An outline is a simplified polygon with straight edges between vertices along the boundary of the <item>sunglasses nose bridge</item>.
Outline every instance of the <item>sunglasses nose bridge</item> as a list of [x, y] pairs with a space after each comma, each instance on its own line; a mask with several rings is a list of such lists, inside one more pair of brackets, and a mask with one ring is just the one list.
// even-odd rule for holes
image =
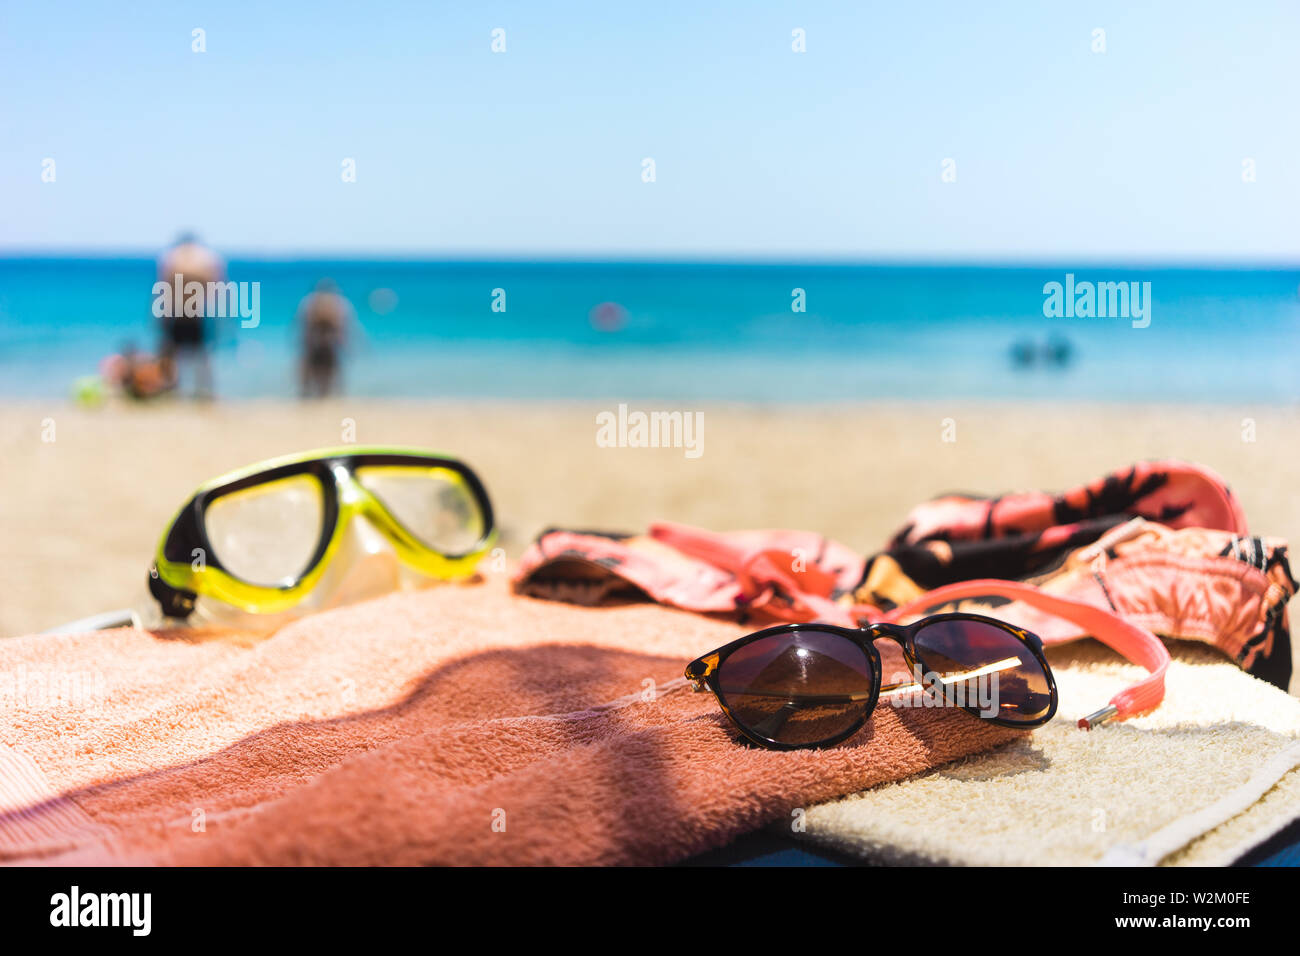
[[881, 638], [889, 639], [898, 645], [908, 672], [912, 676], [909, 678], [902, 674], [889, 674], [881, 673], [882, 691], [888, 691], [904, 685], [909, 681], [915, 681], [915, 676], [919, 671], [919, 665], [908, 645], [906, 630], [895, 625], [877, 623], [864, 628], [865, 643], [871, 648], [879, 666], [883, 668], [886, 664], [874, 647], [874, 643]]
[[896, 643], [910, 659], [910, 654], [907, 644], [905, 631], [895, 625], [876, 623], [862, 629], [866, 642], [870, 644], [881, 638], [886, 638]]

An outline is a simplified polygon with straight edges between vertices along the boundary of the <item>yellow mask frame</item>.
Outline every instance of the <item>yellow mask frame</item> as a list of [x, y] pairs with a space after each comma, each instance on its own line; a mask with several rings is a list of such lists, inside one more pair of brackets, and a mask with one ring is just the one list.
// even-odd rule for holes
[[[201, 594], [253, 613], [275, 613], [293, 608], [315, 589], [338, 551], [351, 519], [361, 515], [389, 541], [400, 562], [433, 579], [450, 580], [471, 576], [496, 539], [492, 507], [482, 482], [469, 466], [452, 457], [423, 449], [394, 446], [344, 446], [310, 451], [260, 462], [222, 475], [202, 485], [177, 512], [159, 541], [149, 579], [150, 590], [168, 617], [188, 618]], [[309, 476], [320, 482], [324, 508], [320, 538], [306, 567], [297, 576], [272, 585], [252, 583], [228, 571], [212, 548], [205, 525], [206, 508], [226, 495], [298, 476]], [[482, 531], [476, 545], [459, 554], [446, 554], [421, 541], [357, 477], [356, 468], [422, 469], [459, 488], [478, 508]]]

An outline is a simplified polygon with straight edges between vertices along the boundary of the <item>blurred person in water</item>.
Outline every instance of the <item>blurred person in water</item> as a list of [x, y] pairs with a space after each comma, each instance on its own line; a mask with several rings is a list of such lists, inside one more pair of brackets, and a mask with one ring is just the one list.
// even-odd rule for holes
[[330, 396], [341, 388], [341, 354], [356, 326], [356, 314], [350, 302], [341, 294], [333, 281], [323, 278], [311, 293], [301, 301], [298, 311], [298, 323], [300, 335], [300, 393], [303, 398]]
[[[207, 314], [207, 295], [196, 308], [187, 307], [186, 297], [168, 296], [168, 305], [159, 317], [161, 322], [160, 360], [164, 365], [164, 376], [179, 385], [182, 366], [192, 366], [194, 370], [194, 395], [200, 398], [211, 398], [214, 393], [209, 350], [214, 331], [210, 326]], [[209, 283], [225, 282], [226, 266], [221, 257], [198, 241], [192, 234], [184, 234], [159, 258], [158, 281], [179, 290], [185, 290], [189, 283], [198, 282], [206, 289]]]

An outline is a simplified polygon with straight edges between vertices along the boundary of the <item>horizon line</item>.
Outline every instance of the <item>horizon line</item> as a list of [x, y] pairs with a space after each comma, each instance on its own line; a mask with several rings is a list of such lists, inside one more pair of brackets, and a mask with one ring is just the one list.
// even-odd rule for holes
[[[847, 254], [810, 256], [791, 253], [658, 254], [654, 253], [540, 252], [521, 251], [497, 252], [466, 250], [456, 252], [414, 251], [321, 251], [299, 250], [279, 252], [217, 249], [225, 260], [235, 262], [363, 264], [658, 265], [711, 266], [810, 266], [924, 268], [1081, 268], [1256, 269], [1272, 271], [1300, 270], [1300, 256], [1212, 256], [1208, 255], [1107, 257], [1095, 255], [1060, 256], [872, 255]], [[155, 261], [170, 245], [159, 246], [156, 250], [87, 248], [73, 249], [0, 247], [0, 261]]]

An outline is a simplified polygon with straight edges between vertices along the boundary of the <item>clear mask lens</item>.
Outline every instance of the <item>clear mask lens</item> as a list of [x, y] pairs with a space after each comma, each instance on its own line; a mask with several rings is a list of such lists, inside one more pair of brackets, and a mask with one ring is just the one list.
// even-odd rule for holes
[[306, 614], [368, 600], [400, 590], [411, 590], [433, 585], [438, 579], [420, 573], [402, 564], [387, 538], [359, 515], [346, 526], [338, 548], [315, 588], [293, 607], [278, 613], [253, 613], [209, 596], [199, 596], [190, 624], [258, 628], [275, 627]]
[[215, 556], [231, 575], [252, 584], [269, 587], [291, 584], [306, 570], [320, 542], [325, 509], [321, 486], [318, 480], [309, 475], [298, 475], [259, 485], [215, 498], [207, 507], [205, 517], [206, 530]]
[[426, 467], [363, 466], [356, 469], [355, 479], [371, 494], [412, 534], [426, 546], [450, 557], [468, 553], [481, 541], [485, 531], [485, 517], [471, 491], [459, 474], [446, 468]]

